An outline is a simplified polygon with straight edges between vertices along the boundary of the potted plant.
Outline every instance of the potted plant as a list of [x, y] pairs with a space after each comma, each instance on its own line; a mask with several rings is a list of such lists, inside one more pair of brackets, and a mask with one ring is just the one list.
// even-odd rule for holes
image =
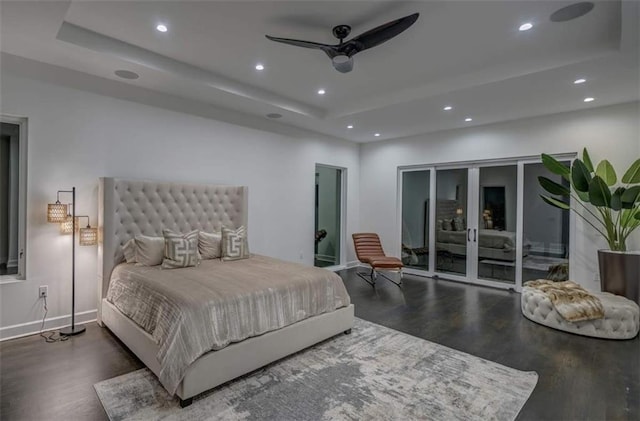
[[542, 154], [543, 165], [552, 173], [563, 177], [566, 181], [565, 186], [544, 176], [538, 177], [539, 184], [549, 195], [541, 195], [542, 199], [550, 205], [561, 209], [573, 211], [605, 238], [609, 246], [609, 250], [598, 250], [600, 277], [602, 290], [624, 296], [640, 303], [640, 253], [627, 251], [627, 240], [632, 232], [640, 226], [640, 158], [635, 161], [624, 174], [619, 183], [614, 167], [608, 160], [602, 160], [595, 167], [585, 147], [581, 158], [575, 159], [570, 168], [549, 155]]

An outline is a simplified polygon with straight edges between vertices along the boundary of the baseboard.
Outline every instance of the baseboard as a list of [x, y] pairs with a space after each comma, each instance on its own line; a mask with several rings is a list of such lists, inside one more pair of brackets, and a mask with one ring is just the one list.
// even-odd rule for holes
[[347, 268], [360, 267], [365, 267], [361, 262], [357, 261], [350, 261], [352, 262], [347, 262], [346, 266]]
[[[39, 333], [42, 322], [42, 320], [37, 320], [35, 321], [13, 325], [0, 328], [0, 341], [8, 340], [31, 335]], [[44, 331], [56, 330], [71, 325], [71, 314], [61, 316], [53, 317], [45, 319]], [[97, 316], [97, 309], [76, 313], [75, 318], [75, 323], [87, 323], [95, 321]]]

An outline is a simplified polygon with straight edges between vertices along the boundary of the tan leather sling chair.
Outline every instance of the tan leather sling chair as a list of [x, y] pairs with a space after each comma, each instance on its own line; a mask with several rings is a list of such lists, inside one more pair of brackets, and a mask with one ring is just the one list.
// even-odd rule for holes
[[[371, 274], [356, 273], [370, 285], [375, 286], [376, 279], [378, 274], [400, 287], [401, 285], [403, 264], [399, 258], [386, 256], [382, 247], [379, 237], [376, 233], [353, 233], [352, 236], [357, 257], [360, 262], [371, 266]], [[400, 280], [397, 282], [378, 271], [395, 271], [399, 272]]]

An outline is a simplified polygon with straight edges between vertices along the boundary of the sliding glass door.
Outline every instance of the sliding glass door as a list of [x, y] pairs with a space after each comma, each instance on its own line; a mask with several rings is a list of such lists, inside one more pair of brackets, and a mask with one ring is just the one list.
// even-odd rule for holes
[[436, 177], [435, 230], [436, 244], [435, 271], [444, 274], [452, 274], [465, 276], [467, 272], [468, 242], [468, 228], [467, 224], [468, 206], [467, 200], [468, 190], [468, 168], [455, 168], [453, 169], [436, 169]]
[[431, 170], [418, 170], [414, 171], [407, 171], [402, 173], [402, 187], [401, 252], [402, 261], [405, 267], [425, 270], [429, 270], [429, 252], [430, 210]]
[[[403, 262], [411, 273], [519, 290], [524, 281], [543, 278], [563, 280], [568, 278], [569, 260], [569, 213], [549, 206], [541, 200], [538, 177], [545, 176], [559, 183], [566, 183], [562, 178], [549, 173], [536, 157], [516, 159], [405, 169], [399, 169], [401, 254]], [[556, 157], [567, 165], [571, 163], [572, 155]]]
[[517, 193], [518, 169], [516, 164], [511, 165], [489, 166], [479, 168], [479, 185], [477, 191], [478, 208], [474, 217], [478, 226], [477, 237], [477, 275], [479, 279], [503, 282], [507, 284], [514, 285], [516, 281], [517, 239]]

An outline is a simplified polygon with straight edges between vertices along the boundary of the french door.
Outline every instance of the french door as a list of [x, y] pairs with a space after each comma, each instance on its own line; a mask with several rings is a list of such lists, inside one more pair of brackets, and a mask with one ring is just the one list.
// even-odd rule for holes
[[[539, 198], [540, 188], [536, 178], [542, 174], [551, 178], [537, 158], [520, 158], [520, 159], [428, 166], [399, 169], [401, 255], [407, 273], [411, 273], [479, 284], [500, 288], [520, 290], [523, 281], [545, 277], [550, 271], [566, 265], [565, 275], [568, 276], [569, 233], [569, 214], [544, 204]], [[565, 162], [570, 163], [570, 157]]]

